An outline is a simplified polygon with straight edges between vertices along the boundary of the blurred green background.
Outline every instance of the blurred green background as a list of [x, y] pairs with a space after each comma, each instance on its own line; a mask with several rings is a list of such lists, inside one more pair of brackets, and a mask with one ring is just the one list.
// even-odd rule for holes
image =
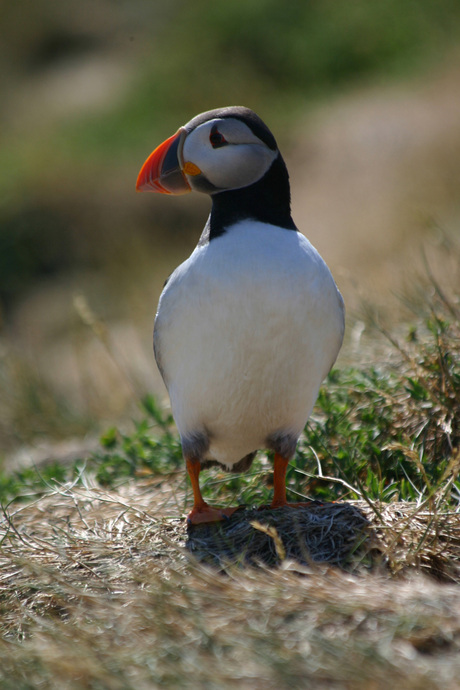
[[258, 112], [274, 132], [292, 175], [294, 218], [329, 262], [351, 310], [373, 291], [381, 301], [417, 261], [419, 241], [427, 239], [433, 251], [458, 237], [460, 160], [460, 3], [456, 0], [292, 0], [235, 0], [231, 2], [132, 0], [35, 1], [16, 0], [1, 7], [0, 80], [0, 455], [51, 438], [91, 435], [110, 421], [124, 419], [147, 390], [162, 392], [151, 352], [151, 329], [158, 295], [167, 273], [193, 248], [208, 213], [209, 200], [196, 194], [176, 199], [133, 193], [138, 170], [150, 151], [198, 112], [223, 105], [244, 104]]

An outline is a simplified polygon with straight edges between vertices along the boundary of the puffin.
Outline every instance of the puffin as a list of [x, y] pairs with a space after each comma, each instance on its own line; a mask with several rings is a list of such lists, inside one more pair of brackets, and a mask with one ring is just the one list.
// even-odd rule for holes
[[286, 502], [286, 472], [300, 436], [311, 413], [321, 384], [337, 358], [344, 334], [344, 302], [327, 265], [303, 233], [298, 230], [291, 216], [289, 174], [273, 134], [259, 116], [244, 106], [231, 106], [208, 111], [197, 115], [153, 151], [142, 166], [137, 181], [136, 190], [175, 195], [196, 191], [209, 195], [212, 209], [193, 253], [168, 277], [159, 300], [154, 326], [154, 356], [168, 392], [193, 492], [194, 504], [188, 516], [189, 525], [229, 519], [236, 509], [211, 506], [202, 497], [199, 481], [200, 469], [217, 464], [234, 473], [248, 470], [258, 450], [265, 449], [274, 452], [273, 497], [270, 508], [305, 505]]

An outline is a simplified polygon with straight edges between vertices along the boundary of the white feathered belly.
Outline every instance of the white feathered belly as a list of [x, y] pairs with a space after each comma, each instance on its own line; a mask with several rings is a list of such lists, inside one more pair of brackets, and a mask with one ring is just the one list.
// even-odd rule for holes
[[182, 438], [204, 433], [210, 440], [206, 458], [213, 458], [230, 467], [247, 454], [266, 445], [267, 438], [277, 432], [299, 436], [315, 402], [321, 382], [335, 361], [343, 336], [343, 309], [341, 299], [328, 268], [307, 240], [298, 233], [259, 223], [246, 223], [238, 225], [206, 246], [197, 248], [190, 258], [175, 271], [162, 295], [155, 325], [155, 347], [169, 393], [174, 417]]

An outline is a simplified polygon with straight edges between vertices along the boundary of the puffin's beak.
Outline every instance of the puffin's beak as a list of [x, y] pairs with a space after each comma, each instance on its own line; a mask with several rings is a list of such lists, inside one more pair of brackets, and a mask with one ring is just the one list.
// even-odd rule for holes
[[180, 195], [191, 191], [191, 188], [182, 170], [181, 161], [183, 144], [186, 134], [185, 128], [180, 128], [176, 133], [161, 144], [152, 152], [143, 165], [137, 179], [136, 188], [137, 191], [150, 191], [168, 194]]

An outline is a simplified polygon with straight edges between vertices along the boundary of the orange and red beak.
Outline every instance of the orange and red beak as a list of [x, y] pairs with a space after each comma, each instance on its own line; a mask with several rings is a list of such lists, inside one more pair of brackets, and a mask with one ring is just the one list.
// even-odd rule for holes
[[138, 176], [136, 187], [136, 191], [149, 191], [177, 195], [186, 193], [191, 191], [191, 188], [182, 169], [182, 149], [186, 133], [185, 128], [180, 128], [176, 133], [161, 144], [152, 152], [143, 165]]

